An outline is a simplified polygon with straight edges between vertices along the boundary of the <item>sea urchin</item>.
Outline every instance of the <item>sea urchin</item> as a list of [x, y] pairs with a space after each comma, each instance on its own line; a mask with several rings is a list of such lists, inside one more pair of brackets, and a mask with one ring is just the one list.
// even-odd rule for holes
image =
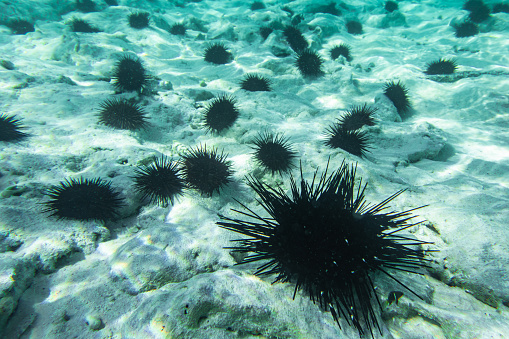
[[21, 120], [15, 116], [10, 116], [6, 114], [0, 114], [0, 141], [15, 142], [22, 140], [29, 135], [22, 131], [26, 128], [21, 124]]
[[351, 53], [351, 49], [348, 45], [341, 43], [343, 44], [333, 46], [329, 52], [332, 60], [336, 60], [339, 56], [343, 56], [347, 61], [351, 61], [352, 60]]
[[214, 43], [207, 46], [204, 53], [204, 60], [217, 65], [230, 63], [232, 59], [232, 55], [226, 48], [225, 44], [221, 43]]
[[231, 181], [232, 171], [230, 162], [226, 160], [227, 154], [218, 152], [215, 148], [207, 150], [206, 146], [199, 146], [195, 149], [190, 149], [186, 154], [182, 156], [182, 171], [185, 180], [191, 188], [196, 189], [206, 195], [211, 196], [215, 191], [219, 192], [220, 189]]
[[344, 129], [349, 130], [356, 130], [361, 128], [364, 126], [374, 126], [375, 122], [373, 116], [373, 115], [377, 110], [377, 108], [370, 107], [365, 104], [362, 106], [354, 106], [347, 111], [338, 121]]
[[129, 14], [128, 19], [129, 26], [136, 29], [142, 29], [148, 27], [150, 22], [149, 17], [149, 13], [145, 12], [135, 12]]
[[326, 136], [325, 145], [326, 145], [332, 148], [340, 148], [352, 154], [360, 157], [364, 157], [371, 147], [369, 144], [368, 139], [366, 132], [358, 130], [347, 130], [339, 119], [338, 121], [327, 128], [326, 132]]
[[98, 115], [99, 117], [99, 123], [118, 129], [136, 130], [145, 128], [148, 125], [147, 120], [146, 113], [141, 106], [126, 99], [109, 99], [100, 104], [101, 108]]
[[81, 177], [78, 179], [67, 179], [59, 184], [50, 188], [46, 193], [51, 199], [43, 204], [47, 207], [43, 212], [48, 212], [60, 219], [89, 220], [103, 220], [111, 219], [117, 215], [117, 211], [123, 204], [123, 200], [119, 197], [119, 193], [114, 191], [111, 186], [111, 182], [106, 182], [99, 178], [91, 179], [85, 179]]
[[141, 92], [147, 85], [149, 77], [141, 59], [136, 56], [125, 54], [120, 57], [115, 66], [112, 77], [114, 86], [119, 92], [136, 91]]
[[253, 92], [258, 91], [271, 91], [270, 84], [270, 80], [267, 78], [263, 76], [256, 74], [248, 73], [241, 82], [241, 88], [245, 90]]
[[172, 205], [175, 197], [181, 195], [185, 186], [185, 182], [181, 176], [181, 170], [178, 163], [170, 161], [164, 155], [160, 158], [156, 158], [149, 164], [142, 165], [136, 169], [136, 173], [133, 178], [135, 182], [135, 190], [141, 194], [143, 199], [150, 198], [150, 202], [156, 201], [161, 206], [167, 206], [169, 201]]
[[234, 97], [226, 95], [222, 95], [213, 99], [210, 103], [206, 108], [204, 112], [204, 127], [213, 132], [218, 133], [232, 126], [237, 119], [239, 115], [239, 111], [236, 105], [236, 101]]
[[295, 61], [295, 65], [299, 70], [303, 77], [317, 77], [323, 75], [322, 67], [323, 59], [315, 52], [309, 49], [305, 49], [297, 55], [297, 57]]
[[409, 110], [411, 106], [407, 88], [399, 81], [396, 84], [393, 80], [384, 84], [384, 92], [385, 96], [389, 98], [392, 102], [401, 116]]
[[282, 174], [290, 171], [293, 166], [293, 161], [297, 153], [293, 149], [287, 138], [280, 134], [274, 134], [266, 132], [258, 135], [253, 142], [254, 156], [257, 162], [264, 167], [272, 172], [272, 174], [278, 173]]
[[260, 203], [269, 216], [267, 218], [243, 205], [247, 211], [233, 210], [241, 215], [240, 220], [220, 215], [221, 221], [216, 223], [222, 228], [236, 232], [248, 238], [233, 240], [238, 246], [226, 247], [234, 252], [246, 253], [251, 252], [241, 263], [264, 261], [254, 274], [258, 276], [276, 275], [273, 282], [295, 283], [294, 299], [298, 290], [304, 290], [311, 300], [330, 312], [338, 325], [341, 317], [350, 325], [354, 325], [360, 334], [371, 333], [377, 328], [382, 333], [375, 310], [380, 304], [372, 278], [374, 272], [381, 272], [393, 279], [414, 294], [408, 287], [400, 282], [389, 270], [396, 270], [420, 274], [418, 270], [428, 265], [420, 246], [428, 242], [411, 239], [398, 233], [421, 222], [409, 223], [415, 216], [411, 214], [415, 209], [398, 212], [386, 212], [388, 203], [401, 194], [403, 190], [399, 191], [374, 206], [366, 202], [364, 194], [367, 185], [355, 189], [356, 166], [347, 166], [344, 161], [340, 168], [327, 177], [327, 168], [316, 183], [317, 171], [310, 184], [303, 179], [302, 170], [300, 182], [290, 178], [291, 193], [287, 194], [281, 187], [272, 187], [251, 177], [247, 183], [257, 193]]
[[457, 68], [457, 63], [453, 60], [449, 60], [441, 58], [440, 59], [432, 61], [426, 65], [426, 70], [424, 73], [428, 75], [447, 74], [452, 74]]

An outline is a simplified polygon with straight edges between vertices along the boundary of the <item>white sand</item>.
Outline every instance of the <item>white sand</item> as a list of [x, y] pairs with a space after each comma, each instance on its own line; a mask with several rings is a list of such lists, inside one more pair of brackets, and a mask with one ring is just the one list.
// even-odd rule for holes
[[[288, 176], [282, 179], [260, 171], [253, 162], [249, 143], [261, 130], [284, 132], [297, 150], [307, 179], [318, 168], [324, 168], [330, 156], [333, 169], [344, 160], [358, 163], [358, 176], [368, 182], [367, 201], [378, 202], [400, 189], [408, 190], [391, 203], [392, 209], [400, 211], [427, 204], [418, 214], [429, 222], [410, 231], [419, 239], [433, 242], [435, 264], [426, 277], [401, 274], [397, 275], [426, 299], [421, 301], [405, 291], [398, 305], [387, 305], [388, 292], [402, 288], [382, 277], [375, 278], [383, 308], [382, 327], [385, 338], [509, 338], [509, 208], [509, 14], [499, 13], [481, 25], [479, 36], [457, 39], [450, 24], [467, 16], [460, 1], [399, 1], [400, 12], [387, 17], [383, 9], [383, 1], [351, 0], [341, 16], [308, 13], [309, 1], [265, 1], [267, 9], [252, 13], [249, 2], [204, 0], [198, 3], [118, 0], [122, 6], [108, 8], [102, 2], [97, 13], [70, 12], [73, 4], [59, 5], [59, 1], [19, 1], [0, 4], [0, 23], [19, 16], [35, 22], [36, 32], [14, 36], [6, 26], [0, 26], [0, 58], [14, 63], [15, 70], [0, 69], [0, 113], [17, 114], [32, 136], [19, 144], [0, 142], [0, 329], [6, 338], [358, 338], [357, 331], [343, 322], [341, 331], [328, 312], [323, 312], [301, 293], [292, 301], [292, 284], [275, 284], [252, 276], [256, 265], [237, 266], [224, 246], [239, 236], [216, 226], [217, 213], [231, 215], [230, 209], [239, 207], [234, 198], [257, 210], [254, 193], [244, 184], [245, 175], [254, 174], [270, 184], [288, 183]], [[233, 183], [211, 198], [190, 191], [172, 207], [162, 208], [139, 201], [133, 190], [132, 176], [137, 163], [161, 152], [176, 160], [188, 148], [202, 143], [224, 149], [235, 170]], [[114, 64], [124, 51], [137, 54], [154, 77], [155, 95], [142, 98], [152, 126], [141, 132], [120, 131], [97, 124], [98, 105], [114, 93], [110, 79]], [[68, 177], [106, 178], [127, 200], [121, 220], [106, 223], [57, 220], [43, 213], [44, 190]], [[368, 103], [378, 108], [377, 125], [367, 129], [374, 148], [365, 160], [323, 145], [323, 131], [350, 106]], [[291, 52], [278, 30], [262, 43], [258, 28], [276, 20], [289, 25], [289, 15], [280, 9], [284, 3], [304, 17], [300, 27], [311, 46], [323, 56], [325, 76], [314, 80], [304, 79], [293, 65], [293, 55], [281, 59], [272, 54], [276, 50]], [[200, 128], [204, 102], [195, 99], [226, 93], [236, 96], [242, 114], [234, 126], [218, 137]], [[409, 88], [414, 117], [401, 122], [392, 103], [381, 93], [384, 82], [399, 79]], [[463, 78], [453, 82], [435, 82], [422, 73], [427, 63], [442, 57], [456, 59]], [[205, 62], [201, 54], [209, 41], [224, 41], [236, 58], [231, 64], [216, 66]], [[239, 90], [239, 82], [247, 72], [257, 72], [273, 79], [273, 93], [252, 93]], [[136, 30], [129, 27], [125, 17], [137, 8], [151, 13], [151, 28]], [[341, 41], [352, 46], [353, 62], [331, 61], [326, 51]], [[72, 17], [84, 18], [104, 32], [91, 34], [71, 32], [66, 24]], [[364, 34], [355, 37], [345, 32], [345, 19], [357, 16], [364, 26]], [[181, 20], [189, 27], [185, 37], [172, 36], [164, 29]]]

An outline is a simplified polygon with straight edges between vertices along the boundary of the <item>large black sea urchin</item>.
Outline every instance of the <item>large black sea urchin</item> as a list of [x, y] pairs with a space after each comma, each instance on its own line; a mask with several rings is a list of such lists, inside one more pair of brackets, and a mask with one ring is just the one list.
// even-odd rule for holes
[[222, 228], [236, 232], [248, 238], [233, 240], [238, 246], [226, 247], [234, 252], [246, 253], [251, 252], [241, 263], [263, 261], [254, 274], [259, 277], [276, 275], [274, 282], [290, 282], [295, 284], [294, 299], [298, 290], [303, 290], [313, 302], [330, 311], [338, 326], [341, 318], [357, 329], [360, 334], [371, 333], [375, 330], [381, 331], [375, 309], [381, 307], [372, 278], [373, 273], [381, 272], [393, 279], [411, 292], [415, 293], [390, 273], [391, 269], [420, 274], [418, 270], [428, 266], [420, 245], [429, 244], [423, 241], [411, 239], [398, 233], [423, 222], [409, 223], [414, 217], [412, 209], [401, 212], [386, 212], [388, 203], [401, 194], [402, 189], [376, 205], [366, 203], [364, 193], [367, 185], [354, 189], [356, 166], [349, 166], [344, 163], [328, 177], [327, 168], [316, 183], [317, 171], [311, 183], [304, 180], [301, 172], [300, 182], [290, 178], [291, 193], [287, 194], [281, 187], [272, 187], [251, 177], [247, 183], [257, 194], [261, 205], [269, 216], [265, 217], [241, 204], [246, 211], [233, 210], [241, 215], [240, 220], [220, 215], [221, 221], [216, 223]]
[[23, 131], [26, 127], [21, 124], [21, 120], [16, 117], [15, 115], [11, 116], [6, 114], [0, 114], [0, 141], [13, 142], [17, 142], [22, 140], [29, 135]]
[[208, 196], [212, 196], [215, 191], [219, 192], [220, 189], [231, 181], [231, 177], [233, 173], [230, 162], [226, 160], [227, 156], [224, 152], [218, 153], [217, 149], [213, 148], [207, 151], [206, 145], [202, 147], [200, 145], [195, 149], [190, 149], [187, 153], [182, 156], [182, 172], [189, 187], [195, 189]]
[[141, 59], [136, 56], [125, 54], [120, 57], [115, 66], [112, 77], [114, 86], [119, 92], [136, 91], [141, 92], [147, 85], [149, 77]]
[[135, 190], [142, 195], [142, 199], [149, 198], [151, 202], [155, 201], [161, 206], [167, 206], [169, 201], [172, 205], [174, 202], [174, 198], [183, 194], [183, 191], [186, 186], [184, 179], [182, 177], [178, 162], [169, 161], [164, 155], [160, 158], [156, 158], [149, 164], [140, 165], [136, 170], [136, 174], [133, 178], [135, 183]]
[[263, 76], [256, 74], [248, 73], [241, 82], [240, 84], [242, 89], [253, 92], [258, 91], [271, 91], [270, 83], [271, 85], [271, 83], [269, 79]]
[[100, 104], [101, 108], [98, 115], [99, 117], [99, 123], [118, 129], [137, 130], [146, 128], [148, 125], [146, 113], [141, 106], [126, 99], [120, 99], [112, 98], [114, 99], [109, 99]]
[[213, 99], [210, 103], [205, 109], [204, 114], [204, 127], [213, 132], [218, 133], [232, 126], [237, 119], [239, 115], [239, 111], [236, 105], [236, 101], [234, 97], [226, 95], [222, 95]]
[[305, 49], [297, 55], [295, 61], [295, 65], [299, 70], [303, 77], [318, 77], [323, 75], [322, 67], [323, 59], [314, 51], [307, 49]]
[[218, 43], [214, 43], [207, 46], [204, 53], [204, 60], [211, 63], [219, 65], [222, 64], [226, 64], [232, 61], [232, 54], [228, 50], [225, 44], [220, 42]]
[[118, 215], [117, 210], [124, 205], [123, 201], [120, 197], [118, 192], [115, 192], [111, 186], [111, 182], [104, 181], [100, 178], [90, 179], [85, 179], [81, 177], [77, 179], [67, 179], [59, 184], [50, 188], [46, 193], [51, 199], [43, 204], [46, 206], [44, 212], [48, 212], [60, 219], [89, 220], [106, 220], [111, 219]]
[[281, 134], [274, 134], [266, 132], [258, 135], [253, 142], [254, 155], [256, 162], [270, 171], [274, 174], [277, 173], [282, 174], [290, 171], [294, 166], [293, 162], [296, 156], [296, 153], [293, 149], [288, 139]]

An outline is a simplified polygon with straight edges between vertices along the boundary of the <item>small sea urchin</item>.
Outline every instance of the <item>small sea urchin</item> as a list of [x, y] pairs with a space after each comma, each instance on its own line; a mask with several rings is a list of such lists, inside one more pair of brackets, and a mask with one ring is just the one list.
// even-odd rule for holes
[[299, 70], [303, 77], [317, 77], [323, 75], [322, 67], [323, 59], [315, 52], [309, 49], [305, 49], [297, 55], [295, 61], [295, 65]]
[[287, 26], [283, 31], [284, 37], [285, 35], [286, 40], [294, 52], [299, 53], [304, 50], [308, 48], [308, 43], [298, 28], [297, 28], [293, 26]]
[[265, 4], [261, 1], [254, 1], [251, 5], [250, 9], [254, 11], [257, 10], [265, 9], [266, 8]]
[[115, 99], [109, 99], [100, 104], [99, 119], [99, 123], [118, 129], [136, 130], [145, 128], [148, 125], [147, 120], [146, 113], [142, 107], [124, 98], [120, 99], [113, 98]]
[[73, 32], [90, 33], [94, 33], [99, 32], [101, 31], [97, 28], [92, 26], [86, 21], [82, 19], [76, 18], [74, 18], [70, 20], [69, 24]]
[[384, 92], [385, 96], [389, 98], [392, 102], [396, 108], [399, 114], [403, 117], [408, 110], [410, 109], [411, 105], [408, 93], [408, 90], [399, 80], [396, 84], [393, 80], [384, 84]]
[[13, 34], [18, 35], [23, 35], [30, 32], [34, 32], [36, 30], [35, 29], [33, 24], [25, 20], [21, 19], [15, 19], [8, 22], [7, 25], [11, 30]]
[[351, 34], [358, 35], [363, 33], [363, 30], [362, 25], [359, 21], [355, 20], [350, 20], [346, 22], [346, 24], [347, 32]]
[[509, 13], [509, 3], [495, 3], [497, 4], [493, 4], [492, 13]]
[[451, 60], [440, 58], [440, 59], [432, 61], [426, 65], [426, 70], [424, 73], [428, 75], [446, 74], [450, 74], [454, 73], [457, 68], [457, 64], [455, 60]]
[[490, 13], [491, 11], [489, 7], [481, 0], [467, 0], [462, 8], [470, 12], [468, 17], [472, 22], [479, 23], [486, 20], [490, 17]]
[[204, 114], [204, 125], [208, 130], [213, 132], [218, 133], [232, 126], [237, 119], [239, 115], [239, 111], [236, 105], [236, 101], [234, 97], [226, 95], [222, 95], [213, 99], [210, 103], [205, 109]]
[[399, 233], [422, 222], [409, 223], [415, 216], [411, 214], [415, 209], [398, 212], [386, 212], [388, 203], [401, 194], [402, 189], [376, 205], [365, 202], [365, 185], [355, 189], [356, 166], [347, 166], [344, 161], [340, 168], [328, 176], [327, 168], [316, 183], [317, 171], [310, 183], [303, 179], [302, 168], [300, 181], [290, 178], [290, 195], [280, 187], [272, 187], [251, 177], [247, 183], [258, 195], [258, 201], [269, 216], [265, 217], [241, 204], [246, 211], [232, 210], [241, 215], [240, 220], [220, 215], [219, 227], [242, 234], [244, 238], [233, 240], [238, 246], [226, 247], [234, 252], [245, 253], [252, 252], [241, 263], [263, 262], [254, 274], [261, 277], [275, 275], [274, 282], [295, 283], [294, 300], [298, 290], [304, 290], [311, 300], [330, 312], [339, 326], [340, 318], [356, 328], [360, 334], [371, 333], [377, 329], [381, 334], [376, 308], [381, 306], [372, 277], [375, 272], [381, 272], [414, 294], [421, 298], [394, 276], [391, 270], [420, 274], [419, 269], [427, 267], [428, 260], [424, 258], [425, 253], [419, 246], [429, 243], [408, 237]]
[[81, 177], [78, 179], [67, 179], [59, 184], [50, 188], [46, 193], [51, 199], [43, 204], [46, 206], [44, 212], [49, 212], [51, 216], [55, 216], [59, 219], [90, 220], [105, 220], [114, 218], [117, 214], [117, 210], [123, 205], [123, 199], [121, 199], [119, 193], [114, 191], [111, 186], [111, 182], [106, 182], [99, 178], [91, 179], [85, 179]]
[[136, 29], [141, 29], [146, 28], [148, 27], [150, 22], [149, 17], [150, 14], [146, 12], [135, 12], [129, 14], [128, 19], [129, 26]]
[[20, 141], [28, 136], [28, 134], [22, 131], [26, 128], [21, 124], [21, 120], [16, 117], [15, 115], [11, 116], [6, 114], [0, 114], [0, 141], [12, 142], [16, 142]]
[[254, 156], [257, 163], [272, 172], [272, 174], [278, 173], [280, 175], [284, 173], [289, 172], [294, 165], [293, 163], [296, 153], [293, 149], [288, 139], [281, 134], [274, 134], [266, 132], [258, 135], [253, 142]]
[[344, 44], [339, 44], [341, 45], [337, 45], [333, 46], [329, 52], [332, 60], [336, 60], [339, 56], [343, 56], [347, 61], [351, 61], [352, 60], [351, 53], [351, 49], [348, 45]]
[[221, 43], [214, 43], [207, 46], [204, 53], [204, 60], [211, 63], [219, 65], [224, 64], [230, 63], [232, 59], [232, 55], [226, 48], [225, 44]]
[[182, 156], [182, 171], [185, 180], [191, 188], [195, 189], [206, 195], [211, 196], [215, 191], [219, 192], [220, 189], [231, 181], [232, 171], [230, 162], [226, 160], [227, 156], [224, 152], [218, 153], [217, 149], [213, 148], [207, 151], [206, 145], [202, 147], [199, 146], [195, 149], [190, 149], [186, 154]]
[[369, 148], [371, 148], [367, 135], [366, 131], [355, 130], [351, 130], [345, 129], [341, 121], [339, 120], [327, 128], [325, 135], [326, 136], [325, 145], [326, 145], [332, 148], [340, 148], [349, 153], [361, 157], [365, 157], [366, 153], [369, 153]]
[[148, 83], [149, 77], [141, 59], [136, 56], [125, 54], [120, 57], [115, 66], [112, 77], [114, 86], [119, 92], [134, 91], [142, 92]]
[[477, 35], [479, 32], [479, 26], [476, 24], [470, 21], [465, 21], [461, 23], [455, 26], [454, 25], [455, 32], [455, 36], [459, 38], [469, 37]]
[[176, 23], [171, 26], [169, 32], [173, 35], [177, 35], [184, 36], [186, 32], [186, 28], [184, 24], [180, 23]]
[[377, 108], [370, 107], [365, 104], [362, 106], [354, 106], [347, 111], [338, 121], [344, 129], [349, 130], [356, 130], [361, 128], [364, 126], [374, 126], [375, 124], [373, 115], [377, 110]]
[[249, 73], [251, 74], [247, 74], [241, 82], [241, 88], [245, 90], [253, 92], [258, 91], [271, 91], [270, 83], [269, 79], [263, 76], [257, 74], [253, 74]]
[[155, 158], [150, 164], [141, 166], [136, 169], [136, 173], [133, 178], [135, 182], [135, 190], [142, 195], [142, 199], [149, 198], [151, 202], [155, 201], [161, 206], [167, 206], [169, 201], [173, 205], [175, 197], [183, 194], [183, 189], [186, 187], [185, 182], [181, 176], [181, 170], [176, 162], [169, 161], [167, 157], [161, 155], [161, 158]]
[[263, 40], [266, 40], [270, 34], [274, 31], [273, 28], [266, 26], [264, 26], [259, 29], [260, 36], [261, 35]]
[[398, 3], [394, 1], [386, 1], [385, 5], [384, 6], [385, 10], [390, 13], [395, 12], [393, 11], [398, 10]]

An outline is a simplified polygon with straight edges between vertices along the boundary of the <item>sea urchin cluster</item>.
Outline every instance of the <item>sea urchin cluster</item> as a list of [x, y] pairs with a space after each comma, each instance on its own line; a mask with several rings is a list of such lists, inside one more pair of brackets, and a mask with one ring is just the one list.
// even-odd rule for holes
[[360, 157], [364, 157], [371, 147], [368, 142], [367, 132], [359, 130], [364, 126], [372, 126], [375, 124], [373, 115], [377, 109], [369, 107], [365, 104], [362, 106], [354, 106], [350, 109], [340, 118], [333, 124], [329, 126], [325, 133], [327, 138], [324, 143], [331, 148], [340, 148], [352, 154]]
[[382, 272], [415, 294], [391, 274], [390, 269], [416, 273], [423, 267], [427, 267], [423, 251], [419, 246], [427, 243], [409, 238], [398, 233], [408, 228], [420, 224], [407, 222], [416, 217], [411, 213], [416, 209], [399, 212], [386, 212], [387, 205], [404, 191], [399, 191], [374, 206], [366, 202], [364, 194], [366, 185], [354, 189], [356, 167], [344, 164], [337, 170], [327, 177], [327, 168], [316, 183], [317, 171], [310, 184], [301, 177], [300, 182], [291, 177], [291, 193], [287, 194], [281, 187], [275, 188], [251, 178], [248, 185], [258, 194], [260, 204], [267, 213], [267, 218], [243, 205], [247, 211], [235, 211], [241, 215], [240, 220], [223, 216], [217, 224], [222, 228], [239, 233], [247, 238], [233, 240], [238, 245], [227, 249], [242, 253], [253, 252], [244, 259], [243, 263], [264, 261], [254, 274], [258, 276], [276, 275], [274, 282], [291, 282], [295, 284], [294, 299], [298, 290], [304, 290], [311, 300], [330, 312], [337, 324], [342, 317], [349, 324], [355, 326], [359, 333], [373, 333], [374, 328], [381, 331], [375, 309], [380, 303], [371, 277], [374, 272]]

